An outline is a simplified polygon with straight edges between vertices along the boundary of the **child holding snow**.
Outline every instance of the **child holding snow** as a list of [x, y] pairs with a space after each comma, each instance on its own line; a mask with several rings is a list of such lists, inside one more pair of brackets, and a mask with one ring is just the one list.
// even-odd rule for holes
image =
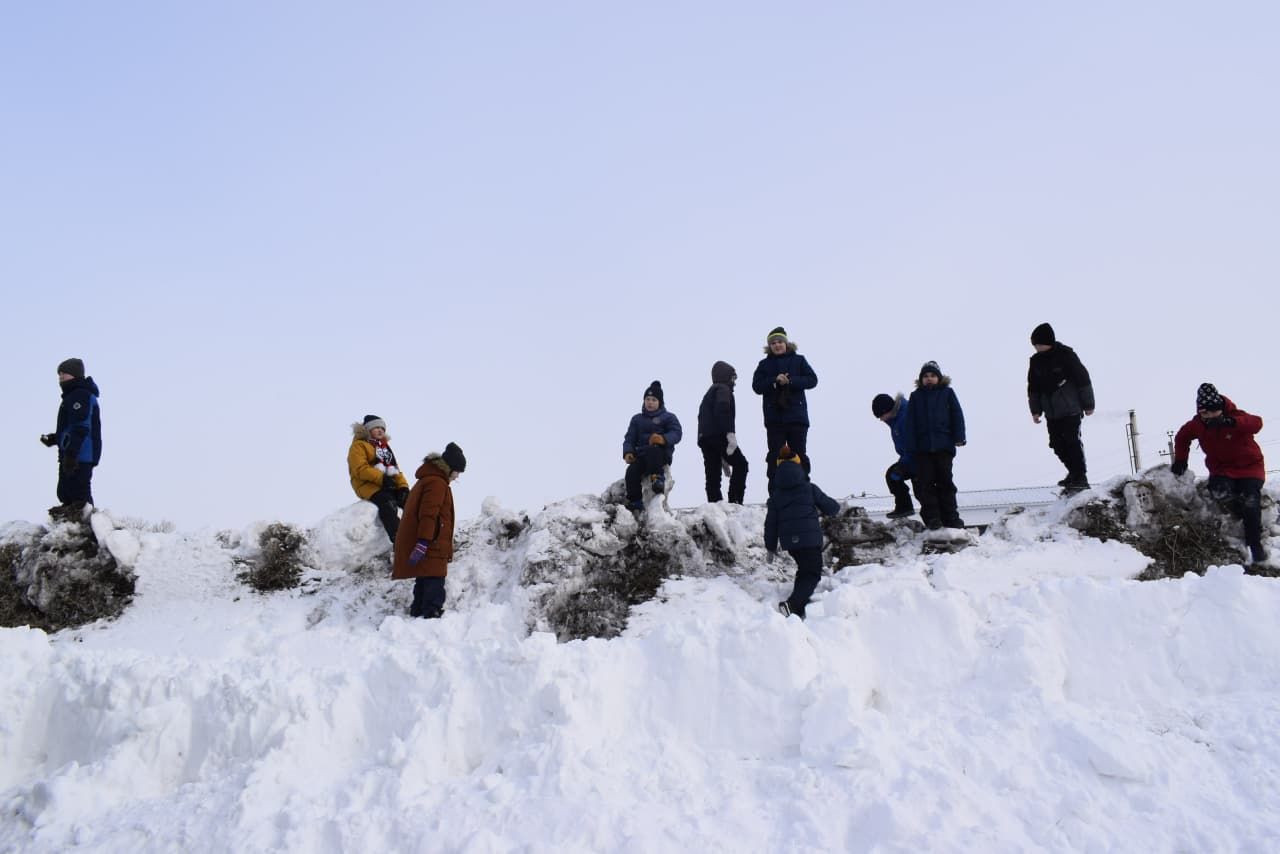
[[429, 453], [415, 473], [417, 480], [404, 505], [404, 516], [395, 541], [392, 579], [416, 578], [410, 611], [410, 617], [441, 618], [446, 598], [445, 581], [448, 563], [453, 555], [455, 513], [451, 485], [466, 468], [466, 459], [460, 447], [450, 442], [441, 453]]
[[348, 465], [351, 484], [358, 498], [373, 502], [377, 507], [380, 520], [391, 542], [395, 543], [399, 521], [398, 509], [404, 506], [409, 493], [408, 481], [399, 469], [387, 435], [385, 421], [375, 415], [366, 415], [361, 423], [352, 425], [353, 439], [348, 454]]
[[665, 409], [661, 383], [655, 379], [644, 392], [642, 410], [631, 418], [623, 443], [623, 458], [627, 465], [625, 478], [628, 507], [636, 511], [643, 508], [642, 481], [647, 479], [654, 493], [663, 493], [665, 489], [664, 467], [672, 463], [674, 447], [682, 437], [682, 429], [677, 417]]
[[784, 616], [795, 614], [804, 620], [806, 607], [821, 577], [823, 536], [818, 514], [833, 515], [839, 512], [840, 505], [811, 482], [803, 467], [801, 456], [785, 445], [780, 450], [770, 490], [765, 523], [765, 545], [771, 562], [780, 546], [792, 556], [798, 566], [791, 595], [777, 606]]
[[1212, 383], [1202, 383], [1197, 392], [1197, 416], [1184, 424], [1175, 435], [1172, 474], [1179, 476], [1186, 472], [1191, 440], [1199, 441], [1210, 475], [1208, 487], [1213, 497], [1241, 519], [1252, 562], [1259, 565], [1268, 559], [1261, 541], [1261, 490], [1265, 480], [1265, 466], [1263, 454], [1254, 437], [1263, 427], [1262, 419], [1240, 409], [1229, 399], [1219, 393]]
[[964, 524], [958, 514], [956, 497], [957, 493], [953, 478], [953, 463], [957, 448], [966, 444], [965, 423], [963, 413], [949, 377], [942, 374], [937, 362], [929, 361], [922, 366], [916, 383], [917, 387], [910, 396], [904, 431], [907, 451], [913, 456], [915, 470], [913, 480], [916, 495], [921, 504], [920, 516], [930, 531], [944, 527], [963, 528]]

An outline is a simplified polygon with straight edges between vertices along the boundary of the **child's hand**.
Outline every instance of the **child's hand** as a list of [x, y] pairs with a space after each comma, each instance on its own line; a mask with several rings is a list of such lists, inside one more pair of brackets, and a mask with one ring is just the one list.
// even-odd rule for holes
[[634, 463], [636, 459], [635, 455], [629, 452], [624, 454], [624, 462], [628, 464]]
[[661, 434], [655, 433], [650, 436], [649, 443], [651, 445], [666, 445], [666, 440]]
[[430, 544], [428, 540], [422, 539], [418, 539], [409, 556], [408, 563], [411, 566], [415, 566], [423, 560], [427, 553]]

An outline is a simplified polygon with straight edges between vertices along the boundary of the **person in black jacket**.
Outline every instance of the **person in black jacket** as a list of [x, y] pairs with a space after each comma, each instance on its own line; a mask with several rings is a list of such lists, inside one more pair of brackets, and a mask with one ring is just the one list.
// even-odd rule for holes
[[807, 433], [810, 425], [805, 391], [816, 387], [817, 375], [803, 356], [799, 355], [797, 346], [789, 341], [785, 329], [779, 325], [768, 334], [764, 360], [760, 361], [753, 375], [752, 387], [754, 392], [762, 396], [763, 414], [767, 437], [767, 477], [772, 481], [779, 450], [785, 444], [801, 457], [806, 472], [810, 471], [810, 461], [807, 452]]
[[964, 524], [958, 513], [953, 471], [956, 448], [966, 443], [965, 423], [962, 409], [948, 377], [942, 374], [937, 361], [929, 361], [922, 365], [915, 390], [909, 398], [904, 435], [906, 450], [913, 455], [915, 468], [913, 482], [922, 520], [931, 531], [942, 527], [963, 528]]
[[102, 446], [100, 411], [98, 401], [100, 392], [92, 377], [86, 377], [84, 363], [80, 358], [70, 358], [57, 365], [58, 378], [61, 389], [61, 400], [54, 433], [41, 435], [40, 441], [47, 446], [58, 448], [59, 474], [57, 485], [57, 497], [61, 505], [50, 512], [68, 519], [77, 518], [86, 505], [92, 505], [91, 482], [94, 468], [100, 461]]
[[705, 470], [707, 501], [712, 502], [722, 501], [721, 482], [722, 472], [729, 477], [728, 502], [741, 505], [744, 501], [748, 462], [738, 445], [736, 434], [736, 410], [734, 391], [737, 375], [732, 365], [718, 360], [711, 368], [712, 384], [705, 394], [698, 412], [698, 445], [702, 452]]
[[1031, 342], [1036, 352], [1030, 358], [1028, 374], [1028, 403], [1034, 422], [1038, 424], [1043, 416], [1046, 421], [1050, 446], [1067, 469], [1067, 476], [1058, 483], [1068, 492], [1078, 492], [1089, 488], [1081, 432], [1082, 417], [1094, 414], [1095, 400], [1089, 373], [1073, 349], [1057, 341], [1053, 328], [1047, 323], [1041, 323], [1031, 333]]
[[773, 560], [779, 546], [790, 553], [798, 566], [791, 595], [777, 606], [784, 616], [794, 614], [804, 619], [806, 607], [821, 577], [823, 536], [818, 514], [833, 515], [839, 512], [841, 506], [810, 481], [803, 467], [801, 457], [784, 444], [780, 451], [767, 505], [765, 525], [765, 543], [769, 561]]

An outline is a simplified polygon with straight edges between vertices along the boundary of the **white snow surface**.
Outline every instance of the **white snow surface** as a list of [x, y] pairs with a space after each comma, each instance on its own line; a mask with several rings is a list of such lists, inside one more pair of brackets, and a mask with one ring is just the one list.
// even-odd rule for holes
[[697, 518], [739, 554], [742, 572], [668, 580], [655, 599], [634, 609], [622, 637], [561, 643], [533, 626], [531, 596], [518, 582], [523, 561], [554, 553], [556, 531], [594, 522], [590, 502], [570, 500], [544, 509], [518, 547], [499, 548], [490, 535], [518, 515], [490, 500], [459, 537], [468, 544], [451, 570], [447, 616], [433, 622], [405, 617], [411, 583], [389, 581], [386, 539], [367, 502], [342, 509], [309, 531], [311, 570], [300, 590], [263, 596], [238, 583], [232, 555], [251, 548], [261, 524], [239, 534], [150, 531], [107, 519], [95, 522], [137, 572], [137, 596], [121, 618], [51, 635], [25, 628], [0, 630], [0, 851], [337, 852], [1242, 851], [1280, 851], [1280, 584], [1230, 565], [1178, 580], [1133, 582], [1147, 561], [1126, 545], [1089, 540], [1057, 522], [1063, 505], [1009, 517], [957, 554], [924, 555], [907, 546], [887, 561], [826, 574], [806, 622], [774, 610], [790, 584], [760, 571], [762, 510], [711, 505], [660, 520], [668, 526]]

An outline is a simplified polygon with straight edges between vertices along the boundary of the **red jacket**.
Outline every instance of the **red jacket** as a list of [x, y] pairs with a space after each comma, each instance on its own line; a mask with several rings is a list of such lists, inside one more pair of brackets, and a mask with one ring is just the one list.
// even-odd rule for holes
[[1234, 419], [1235, 423], [1232, 427], [1206, 425], [1198, 416], [1185, 423], [1175, 435], [1174, 461], [1187, 462], [1192, 439], [1198, 441], [1205, 454], [1207, 467], [1211, 475], [1265, 480], [1265, 466], [1262, 452], [1253, 436], [1262, 429], [1263, 421], [1259, 416], [1251, 415], [1236, 407], [1231, 400], [1223, 397], [1223, 415]]

